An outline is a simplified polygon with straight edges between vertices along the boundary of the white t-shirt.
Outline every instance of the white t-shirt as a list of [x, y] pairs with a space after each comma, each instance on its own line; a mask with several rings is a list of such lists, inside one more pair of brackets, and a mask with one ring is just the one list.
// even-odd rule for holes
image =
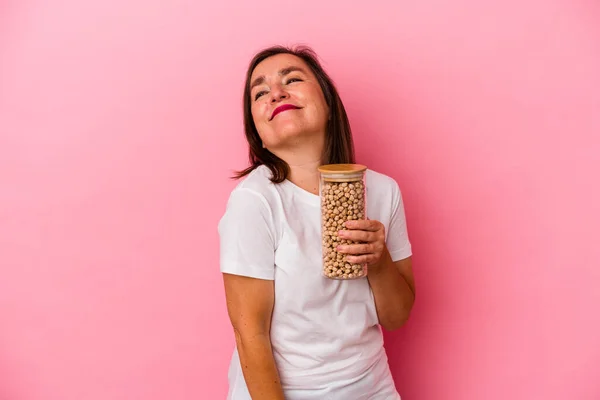
[[[279, 184], [271, 184], [269, 168], [261, 166], [248, 175], [231, 193], [225, 213], [219, 223], [220, 247], [220, 268], [221, 272], [274, 281], [275, 299], [271, 325], [271, 341], [275, 360], [286, 398], [292, 400], [325, 400], [399, 400], [389, 369], [372, 292], [366, 278], [346, 281], [327, 279], [322, 273], [320, 198], [286, 180]], [[382, 222], [386, 229], [387, 246], [394, 262], [411, 256], [411, 245], [409, 241], [401, 193], [396, 181], [385, 175], [367, 169], [366, 176], [367, 200], [367, 217]], [[237, 353], [234, 349], [229, 371], [229, 400], [250, 400]]]

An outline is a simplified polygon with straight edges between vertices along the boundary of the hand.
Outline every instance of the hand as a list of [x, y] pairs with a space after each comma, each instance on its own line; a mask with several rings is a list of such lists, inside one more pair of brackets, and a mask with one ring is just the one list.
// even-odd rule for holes
[[347, 254], [346, 259], [349, 263], [356, 264], [367, 264], [371, 267], [377, 268], [384, 259], [387, 253], [387, 249], [385, 241], [385, 227], [381, 222], [374, 220], [350, 220], [344, 224], [347, 229], [338, 232], [338, 238], [358, 242], [361, 244], [340, 245], [336, 248], [339, 253]]

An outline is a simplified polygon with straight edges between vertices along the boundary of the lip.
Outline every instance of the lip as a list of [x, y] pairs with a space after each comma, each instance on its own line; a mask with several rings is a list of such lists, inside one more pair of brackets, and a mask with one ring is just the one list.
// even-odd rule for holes
[[284, 104], [278, 107], [274, 110], [270, 119], [271, 120], [278, 114], [281, 112], [288, 110], [300, 109], [298, 108], [301, 108], [291, 104]]

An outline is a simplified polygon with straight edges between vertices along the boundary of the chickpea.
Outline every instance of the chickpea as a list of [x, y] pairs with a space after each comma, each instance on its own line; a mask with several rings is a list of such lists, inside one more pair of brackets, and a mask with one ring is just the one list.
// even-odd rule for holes
[[344, 221], [363, 219], [366, 214], [364, 198], [365, 186], [361, 180], [346, 182], [326, 182], [321, 188], [321, 200], [323, 239], [323, 270], [325, 276], [335, 279], [354, 279], [366, 275], [366, 267], [359, 264], [352, 264], [346, 261], [345, 255], [337, 252], [335, 247], [339, 244], [355, 244], [352, 241], [338, 238], [337, 232], [344, 229]]

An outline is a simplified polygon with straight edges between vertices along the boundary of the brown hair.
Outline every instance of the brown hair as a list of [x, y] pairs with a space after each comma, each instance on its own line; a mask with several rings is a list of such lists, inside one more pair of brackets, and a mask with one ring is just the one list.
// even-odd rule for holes
[[309, 46], [297, 46], [293, 48], [281, 46], [272, 46], [261, 51], [254, 56], [250, 63], [247, 71], [243, 97], [243, 110], [245, 135], [249, 145], [249, 158], [250, 166], [244, 170], [236, 172], [233, 178], [238, 179], [244, 177], [261, 165], [265, 165], [272, 173], [271, 182], [276, 183], [281, 183], [288, 177], [289, 167], [287, 163], [263, 147], [252, 117], [251, 104], [250, 82], [253, 71], [260, 62], [272, 56], [280, 54], [289, 54], [297, 56], [307, 64], [317, 78], [330, 112], [330, 116], [327, 126], [324, 150], [322, 160], [323, 164], [344, 163], [355, 163], [355, 157], [351, 129], [347, 115], [341, 99], [332, 80], [324, 70], [318, 60], [316, 53]]

